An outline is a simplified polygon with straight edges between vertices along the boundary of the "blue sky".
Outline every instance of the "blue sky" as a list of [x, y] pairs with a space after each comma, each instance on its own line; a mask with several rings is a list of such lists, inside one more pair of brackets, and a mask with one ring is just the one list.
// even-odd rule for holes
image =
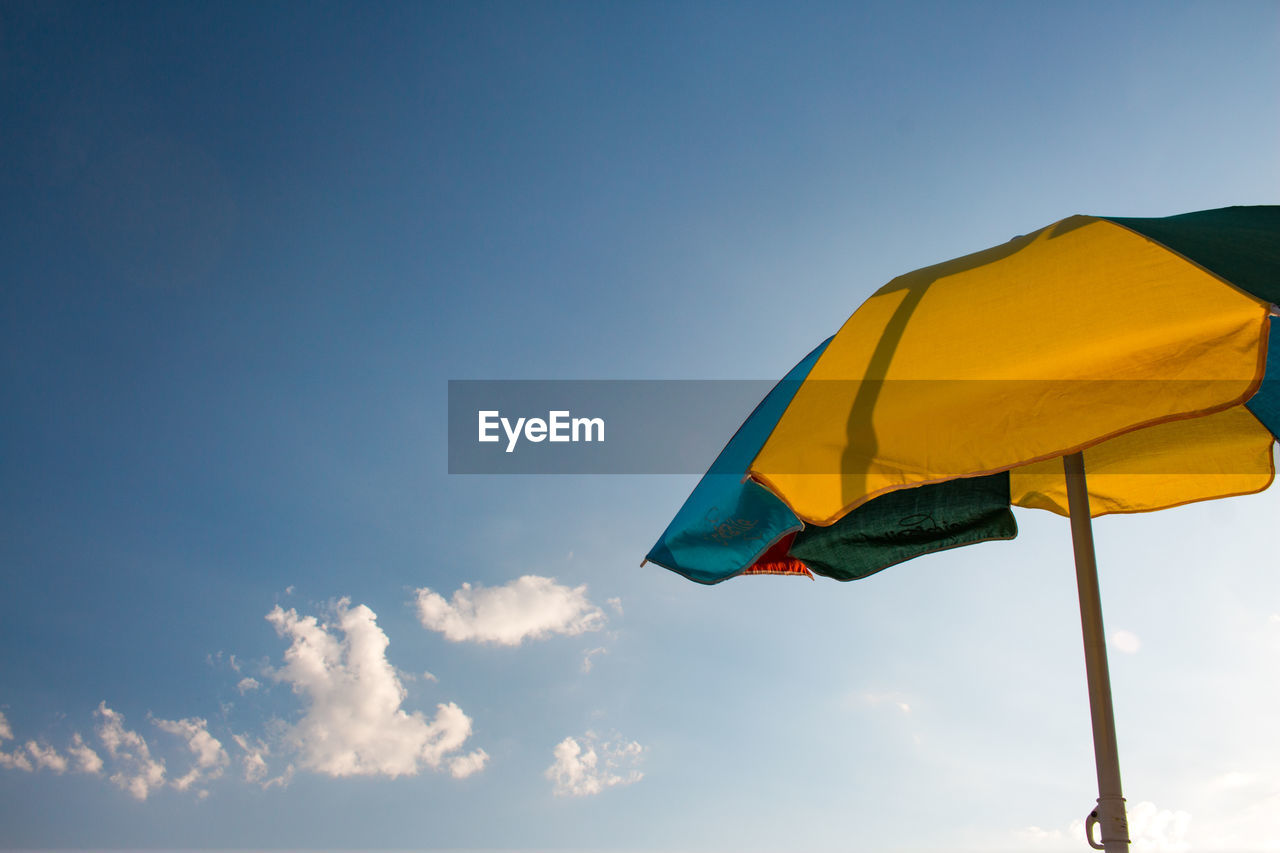
[[[449, 476], [445, 465], [448, 379], [776, 379], [876, 289], [895, 274], [1004, 241], [1074, 213], [1143, 217], [1276, 200], [1280, 182], [1280, 6], [1271, 3], [393, 4], [86, 4], [9, 2], [0, 11], [0, 257], [4, 257], [0, 441], [0, 847], [771, 850], [1079, 850], [1078, 825], [1096, 797], [1069, 536], [1060, 518], [1020, 511], [1020, 539], [923, 558], [853, 585], [758, 577], [705, 589], [639, 561], [693, 486], [694, 476]], [[1270, 494], [1096, 524], [1112, 664], [1121, 759], [1139, 850], [1265, 850], [1279, 839], [1280, 592], [1271, 543], [1280, 497]]]

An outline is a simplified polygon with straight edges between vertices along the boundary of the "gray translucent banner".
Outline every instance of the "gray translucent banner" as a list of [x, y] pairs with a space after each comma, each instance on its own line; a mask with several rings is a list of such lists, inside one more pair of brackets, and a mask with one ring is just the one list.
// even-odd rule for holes
[[[773, 380], [453, 380], [448, 383], [448, 471], [453, 474], [704, 474], [746, 418], [778, 383]], [[1038, 416], [1037, 408], [1025, 409], [1027, 400], [1052, 401], [1055, 411], [1072, 411], [1062, 400], [1099, 400], [1098, 382], [1110, 385], [1100, 397], [1166, 420], [1177, 407], [1169, 401], [1217, 399], [1225, 406], [1244, 392], [1248, 382], [1235, 381], [977, 380], [894, 380], [895, 409], [933, 424], [934, 435], [945, 440], [966, 440], [987, 432], [980, 425], [957, 423], [948, 414], [949, 400], [986, 399], [1005, 430], [1015, 429], [1019, 420]], [[1258, 471], [1259, 443], [1239, 420], [1198, 419], [1202, 427], [1181, 439], [1214, 448], [1221, 459], [1195, 470], [1169, 470], [1186, 466], [1169, 455], [1138, 453], [1108, 466], [1109, 473], [1191, 474], [1208, 472], [1250, 474]], [[889, 384], [881, 382], [808, 381], [804, 393], [835, 394], [841, 400], [859, 399], [858, 411], [868, 411]], [[876, 426], [850, 417], [844, 428], [864, 446]], [[794, 394], [799, 382], [778, 387], [788, 400]], [[973, 472], [935, 472], [951, 477]], [[826, 471], [789, 472], [820, 475]]]
[[455, 380], [448, 382], [449, 474], [700, 474], [705, 472], [727, 441], [774, 385], [775, 381], [667, 380], [583, 380], [561, 381], [519, 380]]

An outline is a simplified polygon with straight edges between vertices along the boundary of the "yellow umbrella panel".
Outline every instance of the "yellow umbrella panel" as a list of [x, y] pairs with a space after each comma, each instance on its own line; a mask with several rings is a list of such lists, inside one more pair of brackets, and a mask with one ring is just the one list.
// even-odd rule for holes
[[[1253, 264], [1228, 271], [1238, 278], [1261, 277], [1264, 285], [1225, 278], [1218, 259], [1233, 236], [1275, 254], [1277, 209], [1233, 208], [1159, 220], [1116, 220], [1078, 215], [991, 249], [909, 273], [885, 285], [853, 314], [826, 348], [750, 467], [751, 476], [775, 493], [806, 523], [828, 526], [867, 501], [896, 489], [1010, 470], [1013, 503], [1067, 514], [1064, 479], [1057, 457], [1087, 449], [1092, 514], [1153, 510], [1191, 501], [1264, 490], [1272, 481], [1271, 433], [1242, 405], [1256, 394], [1265, 372], [1272, 292], [1280, 283]], [[1167, 237], [1169, 227], [1211, 235], [1209, 248]]]

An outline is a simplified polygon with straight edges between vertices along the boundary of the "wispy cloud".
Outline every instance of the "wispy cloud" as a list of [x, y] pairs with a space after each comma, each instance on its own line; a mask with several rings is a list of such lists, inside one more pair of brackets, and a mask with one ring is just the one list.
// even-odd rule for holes
[[596, 733], [588, 732], [581, 738], [567, 737], [553, 749], [554, 762], [543, 774], [553, 783], [553, 791], [558, 796], [588, 796], [598, 794], [607, 788], [628, 785], [640, 780], [644, 775], [634, 767], [640, 761], [644, 748], [636, 741], [624, 742], [620, 741], [600, 742]]
[[908, 696], [903, 692], [891, 690], [864, 690], [853, 695], [853, 704], [865, 707], [876, 707], [885, 706], [894, 708], [903, 714], [910, 715], [912, 707]]
[[254, 783], [262, 781], [269, 771], [266, 758], [270, 753], [269, 746], [260, 739], [250, 740], [248, 736], [243, 734], [234, 734], [232, 738], [234, 743], [239, 747], [242, 753], [241, 762], [244, 781]]
[[[1192, 816], [1186, 811], [1163, 809], [1148, 800], [1128, 805], [1127, 814], [1132, 853], [1186, 853], [1190, 848], [1189, 833]], [[1083, 820], [1073, 820], [1065, 829], [1058, 828], [1046, 829], [1034, 825], [1011, 833], [1014, 842], [1021, 850], [1076, 850], [1085, 845], [1085, 829]]]
[[[0, 751], [0, 767], [11, 769], [25, 770], [29, 772], [35, 769], [34, 765], [23, 749], [19, 748], [13, 752]], [[0, 745], [14, 738], [12, 728], [4, 713], [0, 711]]]
[[[199, 782], [219, 778], [229, 763], [229, 757], [221, 743], [209, 733], [207, 721], [201, 718], [189, 718], [181, 720], [153, 720], [154, 724], [163, 731], [183, 738], [193, 756], [193, 762], [187, 773], [173, 780], [173, 787], [182, 792], [195, 787]], [[199, 796], [207, 796], [207, 790], [197, 789]]]
[[75, 770], [95, 775], [103, 769], [103, 760], [95, 751], [86, 745], [81, 735], [77, 732], [73, 736], [71, 745], [68, 749], [68, 753], [75, 760]]
[[124, 728], [124, 717], [106, 706], [105, 702], [101, 702], [95, 714], [99, 719], [97, 734], [117, 770], [109, 777], [112, 782], [140, 801], [165, 783], [166, 772], [163, 760], [153, 759], [148, 744], [138, 732]]
[[607, 649], [604, 647], [598, 647], [585, 651], [582, 664], [582, 671], [585, 673], [590, 673], [593, 667], [592, 657], [599, 655], [607, 654]]
[[488, 588], [464, 583], [449, 600], [428, 588], [416, 590], [416, 601], [419, 620], [425, 628], [443, 633], [446, 638], [455, 642], [469, 641], [515, 646], [527, 639], [541, 639], [553, 634], [574, 635], [601, 629], [606, 621], [603, 611], [588, 600], [585, 586], [570, 587], [556, 583], [553, 578], [526, 575], [499, 587]]
[[[58, 774], [71, 770], [93, 774], [98, 773], [102, 767], [102, 760], [92, 749], [86, 746], [81, 735], [76, 731], [65, 755], [47, 744], [31, 740], [11, 752], [0, 751], [0, 767], [27, 771], [48, 770]], [[14, 738], [11, 726], [4, 714], [0, 711], [0, 744]]]
[[295, 769], [292, 764], [287, 765], [284, 771], [276, 776], [267, 779], [270, 772], [267, 759], [271, 754], [270, 746], [260, 738], [251, 738], [245, 734], [232, 734], [232, 740], [241, 751], [240, 760], [244, 782], [257, 784], [264, 790], [277, 786], [286, 787], [294, 775]]
[[390, 641], [377, 624], [374, 612], [363, 604], [352, 607], [346, 598], [334, 605], [334, 624], [322, 624], [313, 616], [300, 617], [295, 610], [275, 607], [266, 617], [280, 636], [290, 640], [283, 666], [273, 672], [275, 680], [288, 683], [307, 706], [303, 717], [286, 731], [285, 740], [297, 751], [299, 767], [332, 776], [369, 775], [415, 775], [423, 765], [438, 769], [448, 761], [465, 758], [453, 775], [467, 775], [482, 767], [487, 757], [479, 750], [467, 756], [456, 755], [471, 734], [471, 720], [455, 703], [439, 704], [434, 718], [429, 720], [420, 711], [408, 712], [401, 707], [407, 693], [385, 654]]
[[[462, 780], [486, 768], [490, 756], [482, 749], [462, 751], [472, 732], [472, 721], [454, 702], [438, 704], [434, 717], [401, 707], [407, 695], [397, 671], [387, 659], [388, 640], [371, 609], [342, 599], [333, 605], [326, 621], [277, 606], [265, 617], [288, 642], [283, 665], [275, 669], [262, 664], [265, 676], [289, 685], [302, 702], [301, 716], [292, 724], [273, 718], [262, 733], [225, 733], [239, 750], [236, 759], [243, 781], [265, 788], [287, 785], [299, 769], [329, 776], [380, 775], [392, 777], [417, 774], [425, 766]], [[0, 711], [0, 768], [23, 771], [79, 772], [99, 774], [140, 802], [166, 787], [204, 797], [209, 795], [207, 784], [222, 777], [233, 760], [204, 717], [176, 719], [150, 718], [157, 731], [179, 739], [189, 760], [184, 762], [171, 742], [164, 752], [164, 738], [154, 743], [126, 725], [125, 716], [102, 701], [94, 713], [101, 755], [77, 731], [64, 751], [34, 739], [16, 746], [12, 724]], [[219, 652], [208, 661], [240, 674], [236, 657]], [[236, 685], [241, 694], [262, 686], [256, 678], [242, 677]], [[272, 774], [271, 760], [285, 768]], [[434, 681], [436, 677], [424, 671], [422, 677]], [[184, 769], [172, 772], [166, 762]]]
[[28, 741], [25, 748], [37, 767], [50, 770], [56, 773], [64, 773], [68, 768], [68, 761], [66, 757], [58, 753], [56, 749], [33, 741]]

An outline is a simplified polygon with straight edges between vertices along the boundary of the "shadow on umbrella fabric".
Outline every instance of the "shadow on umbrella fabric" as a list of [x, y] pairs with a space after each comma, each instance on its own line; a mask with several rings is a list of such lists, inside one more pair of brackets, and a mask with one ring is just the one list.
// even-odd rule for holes
[[1089, 477], [1090, 515], [1136, 512], [1264, 490], [1274, 478], [1272, 444], [1280, 426], [1280, 345], [1271, 321], [1280, 293], [1280, 207], [1237, 207], [1152, 219], [1077, 216], [988, 250], [900, 276], [872, 296], [841, 329], [793, 368], [739, 429], [645, 559], [704, 584], [742, 574], [816, 574], [851, 581], [928, 552], [1017, 536], [1011, 504], [1068, 514], [1061, 456], [1083, 450]]

